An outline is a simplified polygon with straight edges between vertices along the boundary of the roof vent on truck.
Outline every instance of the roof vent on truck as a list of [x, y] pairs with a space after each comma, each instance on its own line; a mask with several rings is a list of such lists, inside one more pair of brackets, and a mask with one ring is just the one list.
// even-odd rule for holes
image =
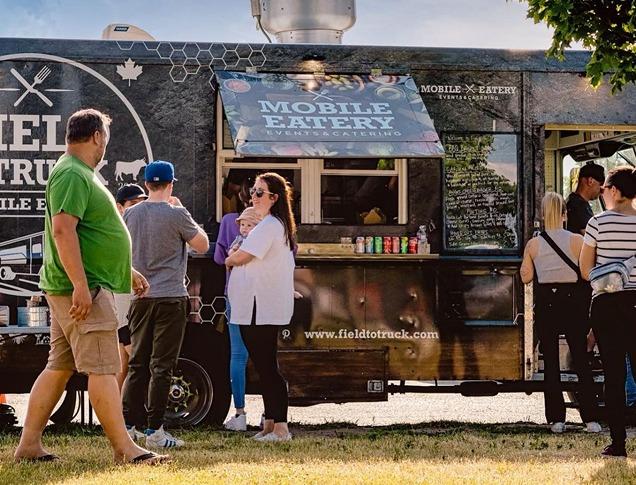
[[140, 28], [134, 25], [122, 23], [114, 23], [106, 26], [102, 33], [101, 38], [103, 40], [123, 40], [146, 41], [153, 41], [156, 39], [147, 32]]

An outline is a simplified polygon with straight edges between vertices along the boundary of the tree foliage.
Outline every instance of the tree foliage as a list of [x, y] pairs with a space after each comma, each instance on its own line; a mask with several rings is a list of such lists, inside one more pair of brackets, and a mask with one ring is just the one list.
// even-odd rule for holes
[[572, 42], [580, 42], [593, 53], [586, 67], [587, 74], [593, 87], [600, 85], [605, 75], [610, 75], [609, 81], [613, 93], [621, 90], [623, 86], [629, 83], [636, 83], [636, 0], [525, 0], [529, 4], [528, 17], [533, 19], [536, 23], [544, 22], [554, 30], [552, 45], [548, 51], [548, 56], [564, 60], [564, 49], [570, 46]]

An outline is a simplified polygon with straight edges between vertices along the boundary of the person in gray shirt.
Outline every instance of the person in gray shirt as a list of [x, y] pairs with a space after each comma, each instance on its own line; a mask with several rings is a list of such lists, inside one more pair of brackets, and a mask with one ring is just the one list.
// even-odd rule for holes
[[129, 434], [134, 437], [136, 429], [144, 429], [147, 446], [157, 448], [180, 447], [185, 443], [164, 430], [163, 423], [173, 369], [177, 361], [185, 331], [188, 305], [188, 293], [185, 284], [187, 265], [187, 243], [198, 253], [205, 253], [209, 246], [207, 235], [196, 223], [190, 214], [172, 194], [174, 180], [174, 167], [171, 162], [155, 161], [145, 167], [146, 186], [149, 191], [148, 199], [126, 210], [123, 217], [132, 238], [132, 258], [136, 268], [149, 281], [150, 289], [145, 297], [133, 299], [129, 314], [129, 324], [132, 347], [128, 373], [123, 390], [123, 411]]

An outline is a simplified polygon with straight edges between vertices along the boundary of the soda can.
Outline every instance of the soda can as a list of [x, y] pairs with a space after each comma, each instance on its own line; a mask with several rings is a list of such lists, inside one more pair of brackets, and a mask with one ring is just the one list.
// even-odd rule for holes
[[400, 237], [400, 254], [408, 254], [409, 237], [405, 236], [401, 236], [403, 237]]
[[355, 238], [355, 252], [359, 254], [364, 254], [365, 250], [365, 238], [360, 236]]
[[399, 254], [400, 252], [400, 237], [395, 236], [393, 237], [392, 238], [392, 253], [395, 254]]
[[392, 252], [392, 238], [388, 236], [387, 236], [383, 238], [383, 253], [386, 254], [391, 254]]
[[374, 253], [378, 254], [382, 254], [383, 250], [383, 238], [380, 236], [375, 236], [374, 239]]
[[417, 237], [413, 236], [408, 238], [408, 254], [417, 254], [418, 245], [418, 241]]
[[371, 236], [367, 236], [365, 239], [365, 252], [369, 254], [373, 254], [374, 252], [374, 238]]

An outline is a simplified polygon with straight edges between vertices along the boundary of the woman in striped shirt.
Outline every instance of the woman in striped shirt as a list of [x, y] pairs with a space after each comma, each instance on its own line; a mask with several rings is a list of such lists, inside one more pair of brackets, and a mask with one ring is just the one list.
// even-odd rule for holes
[[[629, 353], [631, 362], [635, 364], [636, 350], [636, 268], [631, 274], [629, 283], [635, 287], [614, 293], [603, 293], [593, 297], [590, 313], [592, 326], [598, 342], [604, 369], [605, 389], [605, 401], [612, 442], [602, 452], [603, 456], [626, 457], [625, 442], [626, 438], [625, 425], [625, 354]], [[636, 194], [636, 169], [629, 167], [620, 167], [610, 171], [603, 187], [602, 195], [607, 210], [591, 218], [587, 226], [580, 258], [580, 268], [584, 278], [589, 280], [589, 273], [595, 266], [614, 261], [624, 261], [636, 254], [636, 209], [634, 205]]]

